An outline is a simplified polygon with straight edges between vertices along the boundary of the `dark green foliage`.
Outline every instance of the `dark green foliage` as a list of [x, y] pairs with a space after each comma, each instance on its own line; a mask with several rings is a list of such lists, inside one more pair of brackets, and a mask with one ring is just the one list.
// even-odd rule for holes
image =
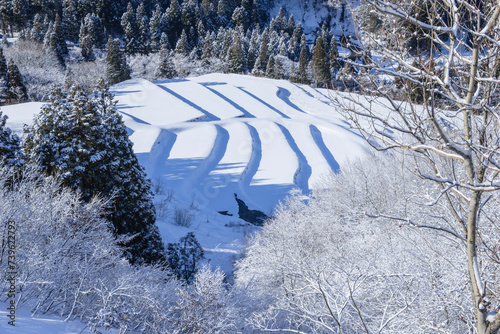
[[267, 65], [269, 58], [269, 37], [268, 33], [267, 28], [263, 30], [262, 39], [259, 51], [259, 56], [258, 56], [251, 74], [258, 75], [264, 75], [267, 67]]
[[81, 55], [84, 61], [94, 61], [95, 57], [93, 49], [93, 45], [92, 40], [90, 36], [84, 36], [82, 40], [81, 38], [80, 45], [81, 51]]
[[108, 81], [111, 85], [130, 79], [131, 71], [127, 64], [125, 55], [120, 46], [120, 39], [113, 39], [110, 37], [108, 41], [107, 53], [106, 62], [106, 76]]
[[149, 19], [146, 13], [144, 6], [144, 2], [140, 2], [142, 3], [137, 7], [136, 15], [137, 31], [137, 52], [144, 54], [148, 54], [150, 51], [150, 34]]
[[107, 38], [106, 34], [105, 29], [99, 17], [89, 14], [85, 16], [85, 17], [81, 25], [79, 35], [79, 41], [81, 45], [85, 37], [89, 37], [92, 47], [93, 48], [103, 48], [106, 44]]
[[243, 50], [239, 32], [236, 30], [233, 36], [233, 41], [229, 49], [228, 54], [227, 60], [228, 66], [228, 73], [243, 73], [245, 70], [245, 63], [246, 63]]
[[131, 2], [128, 3], [127, 11], [123, 15], [121, 19], [121, 25], [124, 32], [125, 48], [126, 52], [130, 54], [134, 54], [138, 50], [139, 46], [138, 36], [139, 34], [137, 22], [136, 18], [136, 14], [133, 7]]
[[62, 24], [59, 15], [57, 15], [50, 37], [49, 44], [50, 42], [50, 47], [54, 50], [61, 65], [65, 66], [65, 58], [69, 53], [66, 43], [62, 28]]
[[16, 64], [10, 59], [8, 64], [7, 85], [7, 102], [12, 103], [16, 103], [25, 102], [28, 98], [27, 90], [22, 76]]
[[89, 96], [79, 87], [73, 86], [69, 92], [54, 91], [50, 102], [42, 107], [40, 114], [36, 116], [32, 126], [25, 128], [26, 137], [23, 145], [26, 153], [32, 161], [37, 162], [47, 175], [59, 174], [64, 185], [78, 191], [84, 201], [89, 201], [97, 195], [111, 198], [106, 217], [113, 223], [113, 229], [116, 234], [130, 237], [122, 243], [125, 248], [125, 256], [133, 263], [157, 263], [165, 260], [163, 245], [155, 221], [155, 212], [152, 200], [151, 185], [132, 150], [132, 144], [129, 138], [124, 124], [106, 84], [102, 80], [93, 94]]
[[62, 24], [63, 28], [66, 38], [72, 42], [77, 42], [79, 37], [79, 29], [80, 29], [77, 10], [76, 9], [76, 0], [63, 0], [63, 7]]
[[186, 31], [184, 30], [182, 30], [182, 32], [181, 36], [176, 45], [175, 51], [176, 53], [181, 55], [186, 56], [189, 54], [190, 49], [187, 37]]
[[172, 52], [167, 49], [163, 49], [160, 53], [161, 60], [160, 63], [159, 67], [157, 71], [156, 76], [158, 79], [170, 79], [174, 78], [178, 76], [178, 74], [175, 68], [175, 66], [172, 59], [173, 57], [173, 52]]
[[192, 282], [197, 271], [197, 266], [202, 259], [204, 259], [204, 253], [203, 249], [196, 238], [193, 232], [189, 232], [186, 236], [180, 239], [179, 243], [169, 243], [166, 250], [169, 266], [176, 277], [184, 280], [187, 282]]
[[304, 84], [308, 84], [309, 82], [307, 74], [308, 62], [308, 49], [307, 44], [303, 43], [302, 46], [299, 59], [299, 63], [298, 72], [296, 78], [296, 80], [300, 83]]
[[317, 86], [323, 87], [328, 85], [331, 81], [330, 65], [329, 61], [328, 56], [323, 47], [323, 39], [320, 35], [316, 41], [313, 51], [311, 63], [312, 68], [315, 82]]
[[15, 134], [13, 134], [10, 128], [6, 127], [7, 116], [5, 115], [2, 116], [2, 112], [0, 110], [0, 167], [7, 166], [9, 167], [20, 166], [24, 163], [23, 155], [21, 151], [20, 141], [19, 137]]
[[160, 50], [162, 46], [161, 47], [162, 32], [166, 29], [166, 25], [165, 18], [162, 14], [160, 5], [157, 4], [149, 22], [150, 43], [150, 47], [153, 52]]

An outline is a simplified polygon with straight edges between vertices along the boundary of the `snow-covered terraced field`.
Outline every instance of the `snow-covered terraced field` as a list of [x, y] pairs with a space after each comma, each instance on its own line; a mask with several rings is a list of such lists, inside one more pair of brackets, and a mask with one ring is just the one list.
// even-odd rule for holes
[[[310, 190], [322, 186], [321, 181], [324, 175], [331, 172], [339, 172], [346, 161], [366, 154], [367, 146], [362, 138], [350, 130], [348, 124], [341, 119], [330, 102], [328, 91], [294, 84], [289, 82], [241, 75], [211, 74], [195, 78], [166, 80], [154, 83], [141, 79], [133, 79], [111, 87], [134, 144], [134, 149], [151, 179], [164, 183], [165, 187], [174, 189], [176, 198], [182, 202], [195, 204], [200, 208], [216, 211], [226, 211], [236, 216], [238, 208], [234, 197], [235, 193], [249, 205], [250, 209], [258, 209], [270, 215], [273, 208], [291, 192], [297, 189], [307, 194]], [[42, 104], [30, 104], [27, 111], [20, 112], [20, 106], [4, 107], [2, 111], [9, 116], [9, 124], [17, 131]]]
[[[232, 270], [232, 261], [238, 257], [244, 243], [244, 236], [255, 229], [238, 219], [238, 207], [234, 194], [244, 201], [251, 210], [260, 210], [269, 215], [278, 203], [291, 193], [299, 191], [306, 195], [313, 189], [323, 187], [324, 176], [331, 172], [338, 173], [347, 160], [367, 155], [368, 147], [364, 140], [349, 128], [348, 124], [340, 118], [330, 100], [330, 92], [288, 82], [240, 75], [212, 74], [194, 78], [167, 80], [154, 83], [141, 79], [133, 79], [113, 86], [112, 91], [116, 96], [118, 109], [122, 114], [139, 160], [154, 183], [161, 186], [163, 193], [158, 193], [155, 199], [158, 215], [157, 223], [165, 243], [176, 242], [190, 231], [194, 232], [204, 249], [207, 261], [230, 274]], [[43, 103], [27, 103], [2, 107], [2, 111], [9, 116], [8, 126], [21, 135], [24, 122], [29, 124]], [[175, 211], [181, 207], [193, 217], [190, 226], [175, 225]], [[216, 211], [227, 211], [230, 216], [222, 215]]]

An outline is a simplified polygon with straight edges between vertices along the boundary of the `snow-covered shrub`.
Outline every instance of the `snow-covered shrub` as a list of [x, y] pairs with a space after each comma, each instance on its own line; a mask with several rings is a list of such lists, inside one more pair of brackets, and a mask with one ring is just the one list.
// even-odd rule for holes
[[[168, 310], [175, 305], [177, 282], [169, 278], [169, 272], [153, 267], [133, 267], [123, 258], [121, 249], [117, 246], [115, 237], [110, 231], [108, 222], [102, 218], [106, 202], [98, 199], [83, 204], [74, 192], [61, 186], [59, 181], [54, 178], [43, 178], [37, 169], [28, 168], [13, 187], [4, 186], [11, 178], [9, 171], [4, 169], [0, 175], [0, 216], [2, 241], [0, 252], [0, 277], [3, 283], [9, 274], [7, 239], [11, 226], [15, 226], [16, 300], [21, 305], [28, 304], [34, 313], [55, 313], [66, 319], [77, 318], [88, 322], [92, 329], [111, 327], [157, 333], [165, 333], [172, 323]], [[2, 283], [2, 295], [9, 288]]]
[[30, 40], [19, 40], [9, 47], [4, 49], [5, 54], [7, 59], [12, 59], [19, 69], [23, 77], [24, 82], [27, 88], [30, 99], [37, 101], [46, 101], [54, 85], [62, 85], [64, 81], [64, 70], [60, 63], [54, 51], [46, 47], [41, 43]]
[[193, 219], [193, 215], [190, 211], [190, 210], [180, 206], [176, 206], [174, 210], [174, 216], [173, 221], [175, 225], [186, 227], [190, 227]]
[[197, 274], [193, 284], [178, 289], [177, 292], [178, 299], [176, 305], [171, 311], [175, 320], [174, 324], [176, 329], [173, 333], [235, 333], [238, 316], [232, 297], [228, 291], [224, 282], [225, 274], [219, 269], [213, 271], [208, 267], [204, 266]]
[[195, 236], [193, 232], [189, 232], [185, 237], [182, 237], [178, 243], [169, 243], [167, 247], [167, 254], [169, 266], [172, 271], [178, 278], [188, 282], [192, 281], [198, 269], [198, 265], [201, 260], [204, 259], [204, 251]]
[[[342, 173], [331, 178], [328, 189], [316, 192], [306, 205], [300, 197], [292, 197], [250, 242], [246, 257], [237, 264], [235, 287], [249, 298], [247, 304], [255, 308], [249, 310], [248, 323], [252, 328], [264, 331], [288, 330], [302, 333], [423, 332], [463, 333], [469, 330], [471, 323], [467, 312], [471, 305], [467, 298], [466, 269], [457, 263], [463, 263], [464, 254], [448, 236], [449, 232], [425, 228], [425, 226], [440, 226], [452, 219], [438, 203], [426, 213], [423, 209], [427, 199], [433, 198], [441, 191], [412, 174], [396, 159], [384, 157], [370, 157], [370, 161], [359, 161], [343, 166]], [[406, 217], [400, 220], [387, 217]], [[381, 217], [376, 220], [368, 215]]]

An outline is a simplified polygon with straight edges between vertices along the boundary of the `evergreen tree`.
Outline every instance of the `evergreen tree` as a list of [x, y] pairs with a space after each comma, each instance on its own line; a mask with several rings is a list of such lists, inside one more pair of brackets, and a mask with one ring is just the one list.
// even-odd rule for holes
[[30, 38], [36, 41], [43, 42], [47, 27], [44, 24], [44, 20], [42, 16], [38, 13], [34, 15], [33, 24], [30, 33]]
[[124, 243], [126, 256], [132, 263], [143, 264], [152, 264], [165, 261], [164, 249], [158, 229], [155, 224], [155, 212], [152, 200], [151, 185], [132, 150], [132, 144], [128, 137], [127, 130], [105, 83], [101, 81], [93, 94], [89, 97], [79, 86], [73, 86], [68, 94], [58, 91], [54, 92], [50, 102], [42, 107], [41, 111], [35, 118], [32, 126], [25, 129], [26, 138], [23, 144], [25, 151], [32, 161], [36, 161], [47, 175], [59, 174], [64, 185], [78, 191], [84, 201], [89, 201], [96, 195], [112, 197], [108, 208], [107, 217], [113, 224], [115, 234], [129, 237]]
[[166, 27], [165, 22], [165, 18], [162, 14], [160, 5], [157, 4], [149, 22], [149, 31], [151, 38], [151, 42], [150, 47], [152, 51], [157, 51], [161, 49], [161, 43], [162, 33]]
[[329, 57], [330, 65], [332, 71], [337, 70], [340, 68], [338, 49], [336, 43], [336, 41], [335, 36], [332, 35], [330, 43]]
[[167, 34], [164, 31], [161, 35], [160, 44], [160, 49], [162, 50], [166, 50], [170, 51], [172, 48], [170, 43], [169, 42]]
[[63, 28], [66, 38], [72, 42], [77, 42], [79, 37], [79, 21], [78, 19], [75, 0], [64, 0], [63, 3], [62, 20], [62, 24]]
[[207, 65], [209, 63], [209, 59], [213, 57], [214, 55], [213, 51], [215, 42], [215, 33], [211, 32], [213, 33], [208, 32], [205, 37], [204, 42], [202, 53], [202, 58]]
[[315, 82], [317, 86], [327, 86], [331, 81], [330, 65], [327, 53], [325, 51], [323, 48], [323, 40], [321, 36], [319, 36], [316, 41], [313, 51], [311, 63]]
[[227, 63], [229, 73], [243, 73], [245, 70], [245, 63], [246, 63], [243, 50], [239, 30], [234, 30], [233, 40], [228, 52]]
[[182, 4], [181, 13], [181, 19], [184, 29], [191, 29], [192, 27], [196, 28], [197, 24], [197, 17], [198, 7], [196, 1], [192, 0], [187, 0]]
[[197, 271], [197, 265], [204, 257], [204, 253], [203, 249], [196, 238], [193, 232], [189, 232], [186, 236], [180, 239], [179, 243], [169, 243], [167, 247], [167, 251], [169, 266], [176, 277], [184, 280], [187, 282], [192, 282]]
[[307, 74], [308, 60], [308, 47], [306, 43], [303, 43], [302, 46], [300, 55], [299, 59], [299, 63], [297, 79], [298, 82], [304, 84], [308, 84], [309, 82]]
[[230, 7], [229, 0], [219, 0], [218, 3], [217, 12], [219, 25], [223, 27], [227, 27], [230, 21], [231, 17], [232, 11]]
[[172, 0], [169, 7], [166, 12], [166, 17], [168, 22], [167, 33], [169, 40], [173, 43], [178, 40], [179, 36], [180, 36], [182, 31], [181, 8], [177, 0]]
[[84, 61], [94, 61], [95, 59], [95, 55], [93, 49], [93, 44], [91, 39], [90, 36], [86, 35], [86, 37], [85, 35], [81, 41], [80, 40], [81, 55]]
[[144, 2], [141, 2], [136, 11], [137, 33], [137, 51], [143, 54], [148, 54], [150, 50], [150, 34], [149, 19], [145, 12]]
[[185, 30], [182, 30], [181, 36], [176, 45], [175, 52], [176, 53], [185, 56], [187, 56], [189, 53], [190, 48]]
[[234, 26], [243, 26], [245, 30], [249, 28], [250, 22], [248, 12], [246, 11], [244, 7], [240, 6], [236, 7], [232, 15], [232, 22]]
[[23, 156], [20, 145], [20, 141], [19, 137], [15, 134], [13, 134], [10, 128], [6, 127], [7, 116], [2, 114], [0, 110], [0, 167], [6, 166], [9, 167], [19, 166], [24, 163]]
[[173, 62], [173, 52], [170, 51], [166, 49], [162, 49], [160, 53], [161, 60], [156, 74], [156, 78], [161, 79], [171, 79], [177, 77], [178, 75]]
[[121, 49], [120, 44], [121, 44], [119, 39], [113, 39], [110, 37], [108, 41], [106, 63], [106, 76], [108, 81], [111, 85], [130, 79], [131, 72], [127, 64], [125, 55]]
[[93, 47], [98, 48], [104, 48], [106, 44], [107, 40], [105, 29], [100, 18], [96, 16], [91, 14], [87, 14], [84, 19], [80, 27], [79, 38], [80, 45], [85, 37], [89, 37]]
[[257, 75], [264, 75], [266, 72], [267, 64], [269, 60], [269, 45], [268, 47], [269, 42], [269, 38], [267, 28], [265, 28], [262, 35], [262, 41], [260, 47], [259, 55], [255, 63], [254, 67], [252, 71], [252, 74]]
[[13, 102], [19, 103], [21, 102], [25, 102], [28, 98], [27, 90], [24, 81], [20, 72], [16, 64], [10, 58], [8, 65], [7, 85], [8, 89], [7, 94], [7, 100], [12, 103]]
[[123, 15], [121, 19], [121, 25], [124, 32], [125, 48], [126, 52], [130, 54], [134, 54], [139, 49], [138, 42], [138, 37], [139, 33], [136, 18], [136, 13], [135, 13], [131, 2], [129, 2], [127, 7], [127, 11]]
[[249, 44], [247, 55], [247, 66], [249, 69], [253, 69], [256, 60], [258, 55], [259, 55], [259, 48], [260, 38], [258, 28], [257, 28], [252, 31], [252, 33]]
[[18, 30], [22, 30], [26, 25], [27, 23], [30, 6], [30, 1], [26, 0], [11, 0], [12, 12], [12, 23], [16, 26]]
[[6, 59], [4, 55], [3, 50], [4, 49], [0, 48], [0, 103], [5, 103], [9, 97], [8, 75], [8, 67]]
[[301, 38], [303, 34], [303, 30], [301, 25], [300, 23], [296, 25], [289, 42], [288, 50], [290, 57], [290, 59], [294, 61], [298, 61], [300, 56], [301, 48]]
[[275, 78], [275, 60], [273, 55], [270, 55], [269, 58], [266, 68], [266, 74], [265, 72], [266, 77], [271, 78]]
[[47, 27], [48, 27], [44, 36], [44, 38], [43, 42], [45, 46], [50, 47], [51, 45], [51, 38], [53, 31], [53, 24], [54, 23], [50, 22]]
[[59, 15], [56, 15], [56, 18], [50, 38], [50, 47], [54, 50], [61, 65], [65, 66], [65, 58], [69, 53], [69, 51], [66, 44], [65, 37], [62, 30], [62, 24]]

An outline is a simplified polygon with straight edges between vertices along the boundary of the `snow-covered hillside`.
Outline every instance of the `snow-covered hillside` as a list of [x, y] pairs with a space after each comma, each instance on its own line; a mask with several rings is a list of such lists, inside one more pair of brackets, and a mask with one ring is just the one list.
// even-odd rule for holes
[[[269, 216], [277, 204], [291, 193], [300, 191], [306, 195], [312, 189], [322, 186], [322, 176], [332, 172], [338, 172], [346, 161], [366, 154], [367, 146], [363, 139], [349, 128], [348, 124], [339, 118], [330, 101], [329, 92], [283, 81], [239, 75], [212, 74], [199, 77], [155, 82], [138, 79], [129, 80], [112, 87], [138, 157], [156, 188], [161, 189], [157, 197], [158, 225], [166, 243], [176, 242], [188, 232], [193, 231], [205, 250], [212, 264], [220, 266], [227, 272], [231, 271], [230, 260], [239, 254], [243, 235], [253, 230], [238, 219], [238, 207], [234, 194], [244, 201], [251, 210], [260, 210]], [[2, 107], [3, 112], [9, 116], [8, 125], [21, 135], [23, 123], [29, 123], [42, 104], [38, 102]], [[192, 221], [189, 227], [173, 225], [176, 208], [185, 208]], [[228, 216], [220, 215], [217, 211], [227, 211]]]
[[249, 205], [250, 209], [257, 209], [269, 214], [279, 201], [295, 189], [307, 194], [310, 189], [321, 186], [321, 176], [331, 171], [338, 172], [345, 161], [364, 154], [366, 145], [360, 137], [351, 131], [346, 123], [339, 119], [331, 106], [326, 91], [321, 91], [287, 82], [237, 75], [212, 74], [195, 78], [164, 81], [153, 83], [140, 79], [130, 80], [112, 87], [118, 101], [118, 106], [130, 131], [135, 150], [151, 179], [163, 182], [167, 188], [174, 189], [179, 200], [216, 211], [227, 211], [235, 216], [239, 211], [234, 197], [235, 193]]

